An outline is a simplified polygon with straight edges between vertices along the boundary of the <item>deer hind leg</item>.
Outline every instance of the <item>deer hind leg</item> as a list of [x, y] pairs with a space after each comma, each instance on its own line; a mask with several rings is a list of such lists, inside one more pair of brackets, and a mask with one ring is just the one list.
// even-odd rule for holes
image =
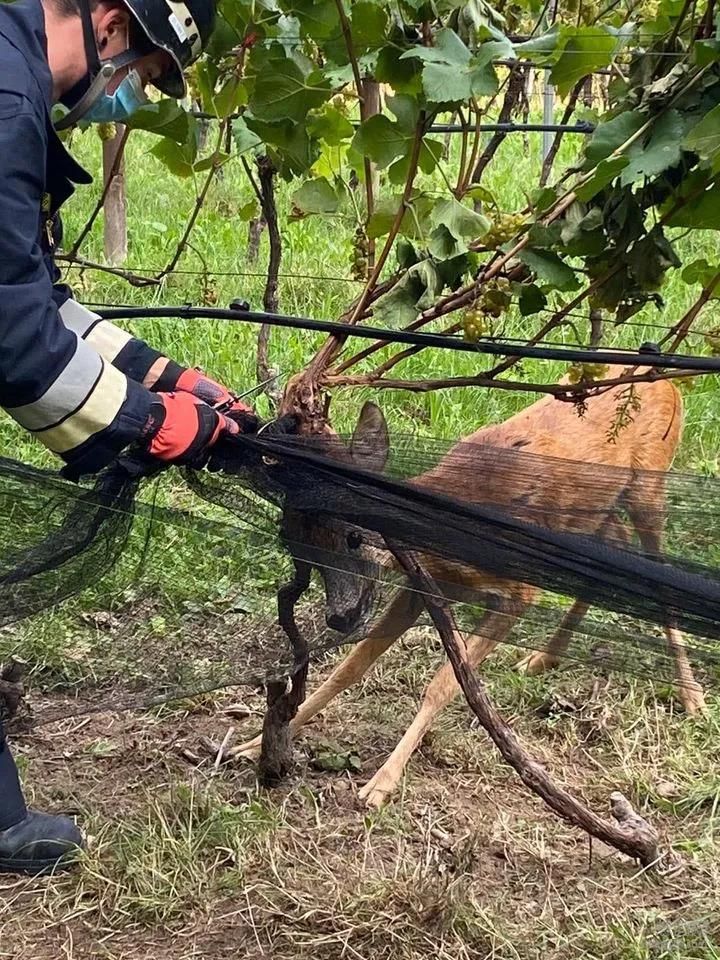
[[[652, 554], [660, 554], [665, 522], [664, 489], [664, 478], [658, 482], [654, 477], [652, 483], [646, 482], [639, 487], [631, 489], [628, 504], [628, 511], [644, 549]], [[705, 710], [706, 704], [702, 687], [696, 680], [688, 657], [686, 645], [681, 633], [673, 622], [668, 622], [664, 629], [668, 650], [674, 660], [674, 670], [678, 696], [686, 712], [690, 715], [694, 715]]]
[[516, 669], [520, 672], [529, 675], [539, 675], [558, 666], [569, 645], [574, 632], [580, 624], [591, 605], [585, 601], [577, 600], [564, 616], [558, 628], [547, 644], [544, 650], [531, 652], [516, 664]]
[[[569, 645], [573, 635], [592, 604], [577, 599], [564, 616], [556, 631], [543, 650], [531, 652], [518, 662], [515, 669], [528, 675], [538, 675], [558, 666]], [[607, 539], [611, 537], [615, 543], [628, 543], [631, 534], [626, 526], [614, 516], [609, 516], [600, 527], [597, 535]]]
[[[401, 780], [408, 761], [439, 713], [455, 698], [459, 690], [451, 664], [446, 663], [435, 675], [426, 689], [421, 706], [412, 723], [388, 759], [367, 784], [359, 791], [359, 797], [369, 807], [380, 808], [396, 790]], [[509, 633], [512, 627], [529, 602], [528, 594], [520, 596], [500, 598], [494, 610], [489, 610], [466, 642], [469, 662], [474, 666], [480, 664]]]
[[[297, 714], [290, 724], [291, 732], [295, 733], [321, 711], [344, 690], [358, 682], [381, 655], [416, 622], [422, 610], [422, 603], [417, 594], [402, 590], [391, 601], [389, 605], [372, 625], [366, 639], [354, 645], [349, 653], [333, 670], [327, 678], [300, 707]], [[261, 734], [229, 751], [231, 757], [242, 757], [254, 761], [259, 758], [261, 745]]]

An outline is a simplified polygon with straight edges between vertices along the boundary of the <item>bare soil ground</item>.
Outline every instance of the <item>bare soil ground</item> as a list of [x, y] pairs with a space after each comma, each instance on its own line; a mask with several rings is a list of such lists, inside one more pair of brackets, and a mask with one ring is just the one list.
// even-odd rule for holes
[[[603, 812], [611, 789], [622, 788], [682, 856], [681, 866], [669, 875], [652, 875], [557, 820], [506, 768], [460, 701], [446, 712], [413, 760], [400, 795], [381, 812], [368, 812], [357, 799], [357, 790], [386, 757], [411, 719], [424, 684], [439, 661], [438, 645], [420, 628], [393, 649], [359, 688], [343, 697], [298, 740], [296, 777], [281, 790], [259, 791], [251, 765], [223, 764], [216, 771], [202, 736], [218, 743], [233, 724], [236, 743], [259, 727], [262, 697], [237, 689], [139, 716], [100, 714], [54, 723], [13, 737], [34, 804], [79, 815], [91, 838], [90, 852], [77, 871], [53, 878], [0, 880], [0, 957], [45, 960], [189, 960], [193, 958], [348, 958], [354, 960], [441, 958], [553, 958], [720, 958], [716, 809], [720, 792], [717, 710], [694, 722], [678, 713], [670, 697], [645, 682], [611, 678], [607, 689], [587, 673], [568, 669], [542, 679], [519, 678], [512, 670], [513, 652], [487, 666], [490, 690], [521, 736], [555, 775]], [[241, 721], [224, 711], [239, 699], [255, 714]]]

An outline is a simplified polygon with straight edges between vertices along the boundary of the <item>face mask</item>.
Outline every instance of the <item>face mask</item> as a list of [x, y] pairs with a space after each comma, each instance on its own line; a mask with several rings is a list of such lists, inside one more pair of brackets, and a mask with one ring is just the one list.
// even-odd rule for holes
[[132, 70], [122, 81], [112, 95], [106, 94], [101, 95], [84, 115], [83, 119], [95, 122], [122, 122], [148, 102], [138, 71]]

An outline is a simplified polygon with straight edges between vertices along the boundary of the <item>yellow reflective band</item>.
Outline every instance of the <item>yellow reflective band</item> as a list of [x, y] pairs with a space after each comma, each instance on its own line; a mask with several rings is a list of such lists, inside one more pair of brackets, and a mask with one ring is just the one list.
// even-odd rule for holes
[[34, 435], [49, 449], [60, 454], [70, 451], [110, 425], [118, 414], [127, 396], [127, 382], [125, 376], [109, 364], [104, 364], [102, 372], [92, 392], [81, 408], [60, 424], [42, 431], [36, 431]]
[[120, 352], [132, 338], [132, 335], [107, 321], [101, 321], [94, 326], [84, 339], [103, 357], [110, 362], [114, 361]]

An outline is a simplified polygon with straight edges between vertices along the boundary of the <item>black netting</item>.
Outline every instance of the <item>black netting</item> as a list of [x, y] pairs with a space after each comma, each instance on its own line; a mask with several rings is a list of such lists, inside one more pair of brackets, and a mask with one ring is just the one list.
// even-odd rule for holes
[[[557, 655], [601, 668], [673, 682], [677, 669], [677, 645], [682, 642], [701, 682], [713, 682], [720, 673], [719, 481], [710, 478], [559, 460], [512, 448], [395, 438], [387, 465], [342, 439], [305, 439], [265, 433], [224, 442], [214, 458], [212, 470], [145, 481], [137, 498], [138, 481], [119, 467], [109, 470], [92, 489], [82, 489], [51, 474], [0, 460], [1, 565], [0, 661], [14, 654], [29, 662], [32, 713], [38, 721], [93, 709], [137, 707], [230, 685], [255, 684], [293, 669], [288, 643], [276, 621], [274, 592], [293, 575], [291, 556], [314, 567], [319, 575], [299, 607], [298, 621], [315, 659], [333, 647], [362, 639], [390, 604], [392, 629], [422, 620], [422, 599], [395, 567], [386, 540], [411, 550], [431, 574], [463, 631], [530, 650], [551, 647]], [[74, 599], [48, 615], [24, 619], [73, 595]], [[558, 648], [558, 630], [572, 628], [566, 647]]]

